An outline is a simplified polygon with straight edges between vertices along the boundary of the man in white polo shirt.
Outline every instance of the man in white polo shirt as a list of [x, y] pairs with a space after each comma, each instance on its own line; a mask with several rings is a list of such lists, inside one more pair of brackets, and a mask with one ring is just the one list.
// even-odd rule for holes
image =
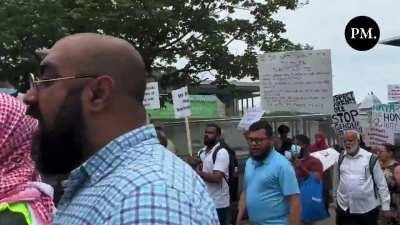
[[215, 124], [208, 124], [205, 131], [204, 140], [205, 147], [200, 150], [198, 155], [202, 163], [200, 167], [198, 167], [197, 172], [207, 185], [208, 191], [215, 204], [220, 222], [220, 225], [229, 225], [230, 219], [230, 202], [229, 187], [227, 182], [229, 178], [229, 154], [227, 150], [221, 146], [220, 140], [221, 136], [221, 128]]

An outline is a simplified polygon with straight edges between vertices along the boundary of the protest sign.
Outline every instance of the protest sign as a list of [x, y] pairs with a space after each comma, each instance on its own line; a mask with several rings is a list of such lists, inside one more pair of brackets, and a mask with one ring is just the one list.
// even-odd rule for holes
[[188, 118], [191, 114], [191, 108], [187, 85], [186, 86], [179, 89], [175, 90], [172, 91], [173, 104], [174, 106], [175, 118], [185, 118], [185, 123], [187, 142], [189, 155], [192, 156], [193, 154], [191, 142], [191, 135], [190, 131], [189, 120]]
[[388, 143], [389, 144], [394, 144], [394, 133], [389, 130], [378, 128], [371, 127], [371, 128], [366, 129], [365, 132], [366, 135], [365, 142], [367, 146], [379, 145]]
[[327, 170], [328, 169], [336, 163], [339, 157], [339, 155], [340, 153], [336, 151], [336, 150], [332, 148], [328, 148], [328, 149], [315, 152], [311, 153], [311, 157], [312, 156], [319, 159], [321, 162], [323, 166], [323, 171]]
[[374, 105], [372, 111], [371, 125], [369, 129], [366, 129], [365, 136], [365, 140], [366, 144], [370, 146], [372, 145], [385, 144], [383, 143], [395, 144], [395, 134], [400, 132], [400, 113], [399, 106], [395, 104], [391, 103], [389, 104], [382, 104]]
[[158, 82], [150, 82], [146, 84], [145, 96], [144, 97], [143, 104], [146, 109], [159, 109], [160, 107], [159, 93]]
[[185, 87], [175, 90], [172, 91], [173, 104], [174, 106], [175, 118], [182, 118], [189, 117], [191, 114], [191, 109], [189, 96], [187, 87]]
[[359, 115], [358, 109], [355, 98], [353, 92], [349, 92], [333, 96], [334, 106], [334, 113], [331, 117], [337, 134], [343, 135], [344, 131], [349, 130], [357, 130], [361, 132], [361, 128], [359, 125], [358, 115]]
[[388, 100], [391, 101], [400, 101], [400, 85], [395, 85], [391, 84], [393, 85], [388, 85]]
[[245, 114], [241, 120], [238, 125], [238, 129], [242, 131], [247, 131], [251, 124], [260, 120], [263, 115], [265, 111], [261, 108], [260, 107], [256, 107], [256, 108], [249, 109]]
[[400, 114], [399, 105], [391, 103], [389, 104], [383, 104], [375, 105], [373, 106], [372, 115], [372, 122], [371, 127], [383, 129], [394, 132], [400, 132]]
[[330, 50], [306, 50], [304, 51], [277, 52], [264, 54], [258, 57], [258, 65], [260, 81], [260, 86], [261, 102], [262, 108], [268, 112], [283, 111], [310, 113], [316, 113], [333, 114], [332, 83], [331, 59]]

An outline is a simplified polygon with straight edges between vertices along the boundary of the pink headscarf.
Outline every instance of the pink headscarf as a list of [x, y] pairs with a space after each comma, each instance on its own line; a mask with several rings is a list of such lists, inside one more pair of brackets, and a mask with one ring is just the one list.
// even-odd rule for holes
[[[323, 132], [319, 132], [315, 135], [316, 141], [316, 142], [309, 147], [309, 151], [310, 153], [327, 149], [329, 147], [326, 143], [326, 136]], [[320, 138], [320, 141], [317, 141], [317, 138]]]
[[38, 219], [39, 224], [48, 225], [52, 224], [52, 217], [54, 209], [52, 198], [44, 191], [48, 186], [40, 182], [40, 177], [38, 173], [34, 168], [34, 164], [31, 158], [31, 141], [38, 124], [36, 120], [26, 115], [26, 107], [22, 102], [15, 98], [4, 94], [0, 94], [0, 203], [26, 202], [32, 210], [36, 219]]

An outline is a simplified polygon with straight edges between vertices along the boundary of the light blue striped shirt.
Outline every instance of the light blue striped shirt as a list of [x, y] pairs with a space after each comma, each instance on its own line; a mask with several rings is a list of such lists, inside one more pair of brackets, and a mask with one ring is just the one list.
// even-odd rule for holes
[[71, 173], [64, 195], [60, 201], [54, 222], [55, 225], [98, 225], [109, 224], [115, 225], [150, 224], [191, 225], [210, 225], [219, 224], [216, 210], [203, 182], [187, 164], [164, 148], [158, 141], [156, 133], [152, 125], [148, 125], [134, 130], [116, 138], [82, 165]]

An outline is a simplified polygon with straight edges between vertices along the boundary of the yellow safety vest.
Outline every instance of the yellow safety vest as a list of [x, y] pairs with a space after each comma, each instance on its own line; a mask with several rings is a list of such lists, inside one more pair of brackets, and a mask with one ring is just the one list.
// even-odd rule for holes
[[0, 203], [0, 213], [7, 210], [11, 211], [15, 213], [21, 213], [24, 217], [25, 220], [28, 225], [33, 225], [33, 222], [30, 210], [29, 209], [27, 204], [26, 203], [18, 202], [16, 203]]

